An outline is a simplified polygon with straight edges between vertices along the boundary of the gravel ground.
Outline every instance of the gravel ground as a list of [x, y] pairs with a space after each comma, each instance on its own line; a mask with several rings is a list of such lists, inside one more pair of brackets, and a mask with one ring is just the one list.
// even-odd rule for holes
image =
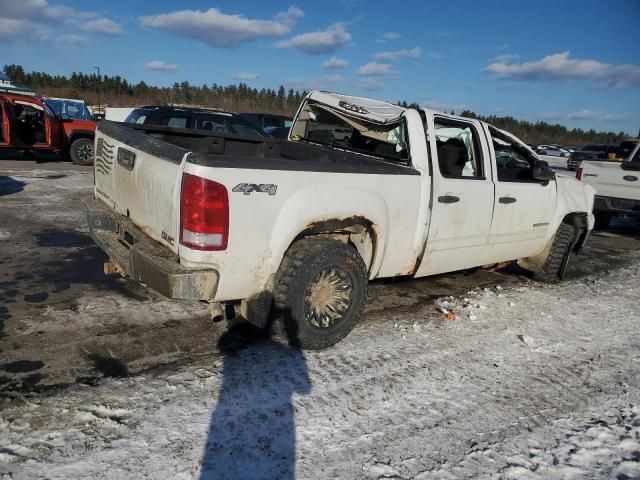
[[[5, 395], [0, 405], [0, 478], [310, 478], [638, 478], [640, 457], [639, 392], [640, 245], [637, 224], [622, 221], [593, 236], [585, 253], [572, 262], [566, 283], [550, 286], [538, 284], [519, 274], [476, 271], [392, 284], [372, 284], [370, 302], [361, 324], [338, 346], [322, 352], [299, 352], [280, 339], [249, 343], [220, 324], [211, 324], [200, 304], [172, 302], [125, 280], [115, 281], [101, 276], [102, 254], [87, 241], [78, 202], [90, 192], [91, 171], [64, 164], [15, 163], [0, 169], [0, 240], [5, 253], [0, 260], [0, 386]], [[455, 320], [447, 321], [441, 310], [453, 311]]]

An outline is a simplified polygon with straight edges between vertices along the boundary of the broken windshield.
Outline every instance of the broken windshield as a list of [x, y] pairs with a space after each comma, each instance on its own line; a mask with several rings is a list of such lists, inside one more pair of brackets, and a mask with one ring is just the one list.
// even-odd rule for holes
[[350, 116], [324, 105], [309, 102], [303, 107], [293, 127], [291, 139], [294, 141], [304, 139], [310, 141], [343, 149], [385, 158], [404, 163], [408, 163], [409, 153], [405, 125], [403, 120], [393, 123], [383, 125], [371, 122], [359, 117]]
[[65, 116], [72, 119], [92, 120], [92, 116], [86, 105], [83, 101], [60, 99], [46, 99], [45, 102], [58, 116]]

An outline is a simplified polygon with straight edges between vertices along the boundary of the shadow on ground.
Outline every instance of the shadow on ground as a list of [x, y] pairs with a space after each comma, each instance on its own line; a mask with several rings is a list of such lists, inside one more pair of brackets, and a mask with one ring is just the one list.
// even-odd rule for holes
[[270, 339], [255, 343], [246, 340], [233, 328], [221, 336], [218, 345], [223, 358], [223, 377], [215, 408], [211, 417], [206, 445], [203, 453], [200, 480], [239, 479], [275, 479], [286, 480], [295, 478], [296, 444], [295, 412], [292, 400], [293, 394], [304, 395], [310, 393], [311, 386], [305, 357], [298, 344], [297, 331], [292, 322], [288, 322], [286, 340], [282, 342]]
[[0, 176], [0, 196], [5, 196], [15, 194], [23, 191], [26, 184], [26, 182], [21, 181], [9, 176]]

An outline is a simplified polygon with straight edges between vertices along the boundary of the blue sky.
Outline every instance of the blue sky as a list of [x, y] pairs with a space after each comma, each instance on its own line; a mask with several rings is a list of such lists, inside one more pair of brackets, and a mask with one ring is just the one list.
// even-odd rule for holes
[[637, 134], [640, 124], [640, 0], [469, 1], [441, 2], [410, 0], [383, 2], [369, 0], [275, 1], [131, 0], [0, 0], [0, 64], [21, 63], [25, 69], [67, 75], [74, 71], [90, 72], [98, 64], [104, 73], [156, 85], [168, 85], [186, 80], [194, 84], [211, 83], [228, 84], [241, 80], [256, 88], [284, 86], [300, 89], [319, 88], [389, 100], [413, 101], [446, 111], [468, 109], [484, 114], [509, 115], [533, 121], [542, 120], [587, 129], [622, 131]]

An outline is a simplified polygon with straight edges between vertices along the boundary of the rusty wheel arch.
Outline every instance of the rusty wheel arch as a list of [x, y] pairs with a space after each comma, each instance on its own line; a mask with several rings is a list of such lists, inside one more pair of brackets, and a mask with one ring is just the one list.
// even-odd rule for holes
[[355, 248], [362, 257], [370, 274], [373, 265], [376, 259], [376, 254], [378, 245], [378, 241], [374, 223], [368, 219], [362, 216], [351, 216], [343, 218], [329, 218], [309, 223], [295, 239], [293, 243], [305, 238], [312, 236], [326, 236], [341, 241], [350, 245]]

